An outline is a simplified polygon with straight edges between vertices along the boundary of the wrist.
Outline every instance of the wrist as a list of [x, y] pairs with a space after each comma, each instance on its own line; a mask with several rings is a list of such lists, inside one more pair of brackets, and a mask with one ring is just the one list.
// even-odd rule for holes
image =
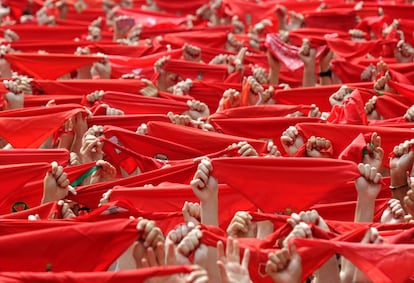
[[409, 187], [407, 183], [399, 185], [391, 185], [390, 184], [389, 189], [393, 191], [398, 190], [407, 189]]
[[328, 70], [322, 71], [321, 71], [318, 73], [319, 77], [330, 77], [332, 76], [332, 72], [330, 68], [326, 69]]

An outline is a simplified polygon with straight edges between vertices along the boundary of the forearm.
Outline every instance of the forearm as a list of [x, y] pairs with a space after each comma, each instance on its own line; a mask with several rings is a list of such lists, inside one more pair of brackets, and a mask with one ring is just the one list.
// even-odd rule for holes
[[357, 201], [355, 215], [354, 222], [373, 222], [374, 216], [375, 203], [375, 199], [367, 199], [359, 197], [358, 196]]
[[316, 84], [315, 65], [316, 64], [309, 63], [311, 64], [305, 64], [303, 72], [303, 87], [307, 87], [312, 86], [312, 87], [316, 85]]
[[201, 223], [206, 225], [217, 226], [218, 226], [219, 222], [218, 217], [218, 198], [215, 198], [217, 199], [206, 201], [202, 201], [200, 202], [201, 214]]
[[82, 144], [82, 140], [83, 134], [77, 133], [76, 133], [74, 138], [73, 141], [71, 151], [74, 152], [80, 157], [82, 156], [80, 152], [80, 151]]
[[340, 279], [341, 283], [352, 283], [355, 270], [355, 266], [348, 260], [346, 258], [342, 257], [341, 266]]
[[70, 151], [71, 151], [72, 145], [74, 138], [74, 136], [70, 134], [62, 134], [59, 140], [58, 148], [64, 148]]
[[398, 199], [402, 205], [404, 210], [406, 211], [406, 209], [405, 204], [403, 200], [406, 194], [409, 189], [407, 182], [407, 178], [405, 174], [406, 173], [399, 172], [396, 170], [391, 170], [390, 175], [391, 179], [390, 180], [391, 193], [391, 197], [395, 199]]
[[279, 83], [280, 67], [276, 68], [270, 68], [269, 73], [269, 84], [272, 85], [278, 85]]
[[332, 256], [329, 260], [318, 269], [315, 274], [317, 283], [339, 283], [340, 281], [338, 263], [336, 257], [337, 256]]
[[209, 282], [221, 282], [221, 279], [219, 270], [217, 264], [217, 249], [214, 247], [208, 247], [207, 253], [207, 257], [206, 266], [204, 266], [208, 274], [209, 280]]
[[397, 189], [391, 189], [391, 198], [399, 200], [405, 212], [407, 212], [405, 204], [404, 199], [409, 188], [408, 183], [407, 185], [395, 186], [391, 186]]

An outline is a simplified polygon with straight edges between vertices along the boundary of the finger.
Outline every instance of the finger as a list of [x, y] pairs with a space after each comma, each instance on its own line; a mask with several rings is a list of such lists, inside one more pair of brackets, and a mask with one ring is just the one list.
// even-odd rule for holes
[[74, 188], [70, 185], [66, 186], [68, 187], [68, 191], [74, 195], [77, 195], [77, 191], [74, 189], [76, 188]]
[[246, 270], [248, 270], [250, 258], [250, 251], [249, 249], [245, 249], [243, 256], [242, 265], [242, 267]]

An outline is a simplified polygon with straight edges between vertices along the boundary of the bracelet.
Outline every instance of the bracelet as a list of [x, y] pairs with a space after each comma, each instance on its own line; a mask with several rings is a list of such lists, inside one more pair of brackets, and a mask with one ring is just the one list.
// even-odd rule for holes
[[332, 72], [330, 68], [326, 71], [322, 72], [319, 73], [320, 78], [321, 77], [330, 77], [332, 76]]
[[398, 190], [403, 188], [408, 187], [408, 184], [404, 184], [396, 187], [392, 186], [390, 186], [388, 187], [392, 190]]

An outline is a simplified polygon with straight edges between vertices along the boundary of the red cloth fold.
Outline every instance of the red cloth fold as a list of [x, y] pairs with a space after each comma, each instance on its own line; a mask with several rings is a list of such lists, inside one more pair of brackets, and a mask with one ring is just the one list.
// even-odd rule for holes
[[251, 1], [231, 0], [224, 0], [222, 4], [222, 9], [224, 9], [224, 13], [229, 17], [238, 16], [239, 20], [246, 24], [246, 26], [251, 26], [266, 18], [271, 19], [275, 18], [275, 13], [278, 7], [274, 1], [269, 1], [257, 2]]
[[[123, 130], [125, 129], [109, 126], [104, 126], [104, 132], [106, 137], [116, 143], [119, 143], [128, 148], [136, 150], [139, 153], [149, 157], [156, 158], [163, 156], [169, 160], [179, 160], [198, 157], [198, 156], [203, 155], [203, 151], [193, 146], [184, 144], [180, 140], [177, 136], [175, 141], [165, 139], [149, 135], [141, 135], [131, 131]], [[179, 127], [186, 128], [186, 127], [179, 126]]]
[[135, 24], [141, 24], [144, 26], [152, 27], [162, 25], [168, 25], [169, 27], [178, 26], [186, 22], [185, 16], [178, 16], [171, 13], [152, 11], [145, 11], [141, 9], [127, 8], [120, 8], [118, 7], [115, 11], [116, 15], [123, 15], [131, 17], [135, 20]]
[[150, 121], [158, 121], [169, 122], [170, 120], [167, 115], [163, 114], [126, 114], [128, 115], [114, 116], [95, 116], [87, 118], [88, 126], [90, 127], [94, 125], [107, 125], [119, 127], [128, 130], [132, 131], [136, 131], [139, 125], [143, 123], [147, 123]]
[[255, 118], [233, 118], [211, 119], [210, 122], [218, 132], [225, 134], [267, 141], [270, 140], [276, 145], [279, 151], [283, 152], [283, 147], [280, 141], [280, 138], [282, 134], [289, 126], [304, 122], [313, 122], [311, 123], [323, 122], [319, 118], [303, 117], [259, 117]]
[[160, 122], [150, 122], [148, 125], [148, 135], [154, 137], [190, 147], [199, 150], [203, 155], [223, 150], [233, 143], [236, 143], [240, 141], [246, 141], [256, 149], [259, 154], [267, 151], [267, 143], [264, 141], [253, 139], [248, 139], [248, 138], [222, 134], [214, 132], [209, 132], [194, 128], [180, 126], [175, 124]]
[[[405, 244], [394, 245], [390, 244], [381, 244], [377, 245], [371, 244], [352, 243], [336, 241], [332, 241], [312, 239], [303, 239], [295, 238], [294, 242], [302, 258], [303, 280], [315, 269], [309, 271], [309, 263], [313, 264], [323, 258], [327, 259], [337, 253], [339, 253], [349, 260], [359, 269], [367, 275], [374, 282], [406, 282], [413, 273], [412, 263], [414, 260], [414, 246]], [[399, 266], [397, 270], [395, 267], [395, 262], [398, 262]]]
[[[313, 123], [300, 123], [295, 126], [306, 140], [307, 139], [312, 136], [323, 137], [330, 140], [332, 144], [334, 157], [336, 157], [352, 142], [355, 137], [361, 133], [369, 133], [376, 132], [381, 138], [381, 147], [383, 148], [386, 155], [391, 152], [393, 152], [394, 146], [412, 138], [412, 131], [404, 128], [372, 126], [368, 127], [360, 125], [331, 124]], [[383, 166], [389, 167], [389, 162], [385, 157], [383, 161]]]
[[11, 149], [7, 150], [2, 148], [0, 151], [0, 165], [11, 164], [18, 164], [30, 162], [30, 163], [45, 162], [50, 163], [55, 160], [59, 165], [66, 166], [69, 161], [69, 151], [66, 149]]
[[172, 166], [164, 167], [153, 171], [145, 172], [135, 176], [120, 179], [113, 181], [94, 184], [77, 188], [77, 196], [69, 195], [69, 198], [79, 203], [83, 204], [92, 209], [96, 208], [103, 193], [117, 185], [122, 186], [143, 186], [147, 184], [157, 185], [163, 182], [169, 182], [189, 184], [193, 177], [197, 167], [197, 165], [194, 161], [190, 160], [173, 164]]
[[16, 148], [21, 148], [38, 147], [49, 137], [62, 126], [63, 123], [68, 119], [79, 113], [84, 113], [85, 111], [81, 106], [74, 104], [67, 104], [65, 105], [59, 105], [48, 107], [41, 107], [27, 108], [4, 111], [0, 112], [0, 135], [12, 145]]
[[[267, 34], [265, 44], [270, 53], [281, 62], [291, 71], [297, 71], [303, 67], [303, 62], [300, 58], [298, 54], [300, 47], [288, 44], [280, 40], [278, 34]], [[316, 49], [316, 57], [318, 58], [323, 53], [326, 48], [325, 44], [324, 46], [318, 46]]]
[[[40, 204], [43, 193], [43, 180], [47, 171], [49, 171], [51, 167], [50, 163], [23, 163], [25, 164], [7, 165], [2, 166], [0, 174], [4, 176], [0, 179], [4, 185], [3, 190], [4, 194], [1, 195], [0, 202], [0, 214], [10, 213], [13, 207], [17, 206], [17, 210], [23, 209], [23, 204], [29, 208], [35, 207]], [[67, 167], [63, 170], [67, 175], [69, 181], [72, 182], [78, 178], [95, 165], [95, 162]]]
[[295, 212], [307, 209], [312, 205], [326, 199], [326, 202], [335, 201], [340, 201], [342, 186], [358, 177], [356, 166], [353, 162], [329, 159], [307, 158], [241, 158], [224, 158], [212, 160], [213, 170], [213, 175], [217, 178], [219, 182], [228, 184], [251, 200], [258, 208], [265, 212], [284, 212], [288, 209]]
[[192, 80], [207, 81], [216, 81], [223, 82], [227, 78], [228, 74], [228, 65], [212, 65], [203, 63], [181, 60], [169, 59], [163, 67], [165, 71], [174, 73], [184, 79], [188, 78]]
[[[111, 194], [111, 200], [127, 200], [132, 203], [134, 207], [140, 210], [151, 212], [176, 212], [181, 210], [186, 201], [199, 203], [199, 201], [188, 184], [162, 183], [154, 187], [127, 187], [115, 186]], [[219, 188], [219, 224], [221, 228], [225, 229], [237, 211], [247, 211], [256, 209], [255, 205], [242, 195], [238, 193], [228, 186], [220, 183]], [[169, 227], [172, 228], [178, 224], [183, 222], [183, 218], [177, 219], [179, 222], [170, 222]]]
[[339, 57], [344, 58], [348, 60], [359, 59], [357, 58], [365, 57], [367, 53], [372, 53], [379, 47], [384, 46], [382, 45], [396, 44], [396, 42], [387, 40], [365, 41], [356, 41], [348, 40], [337, 38], [330, 38], [326, 38], [328, 47]]
[[[321, 110], [319, 111], [330, 112], [332, 107], [329, 101], [329, 97], [339, 89], [342, 85], [326, 85], [326, 86], [295, 88], [284, 90], [276, 90], [274, 97], [277, 103], [293, 105], [309, 105], [314, 104]], [[372, 88], [372, 82], [366, 83], [358, 83], [348, 84], [346, 85], [352, 89], [364, 87], [367, 88]], [[362, 94], [364, 102], [365, 101], [372, 97], [372, 94], [368, 94], [364, 92], [360, 94]]]
[[35, 282], [40, 283], [64, 282], [68, 283], [91, 282], [91, 281], [103, 283], [115, 283], [119, 282], [128, 283], [145, 283], [149, 278], [161, 276], [166, 276], [176, 274], [189, 273], [192, 271], [192, 267], [188, 265], [179, 265], [177, 266], [160, 266], [130, 270], [125, 270], [114, 272], [79, 272], [75, 273], [71, 272], [0, 272], [0, 280], [5, 283], [22, 283], [24, 282], [31, 283]]
[[367, 117], [364, 108], [364, 102], [361, 94], [358, 89], [355, 89], [350, 95], [346, 97], [341, 105], [334, 105], [329, 116], [326, 120], [330, 123], [341, 124], [346, 124], [367, 125]]
[[60, 54], [50, 54], [28, 53], [9, 53], [4, 55], [6, 59], [12, 67], [37, 79], [55, 79], [76, 69], [89, 64], [102, 60], [102, 56]]
[[304, 26], [312, 28], [323, 28], [328, 27], [331, 29], [347, 32], [350, 29], [354, 28], [357, 23], [356, 12], [352, 9], [340, 9], [342, 8], [334, 9], [329, 9], [319, 11], [304, 12]]
[[140, 94], [133, 94], [118, 92], [111, 91], [107, 91], [99, 102], [100, 103], [104, 103], [114, 108], [122, 110], [126, 114], [166, 114], [170, 111], [174, 113], [181, 114], [189, 109], [187, 103], [179, 101], [157, 97], [147, 97]]
[[[8, 235], [0, 237], [0, 246], [4, 257], [0, 258], [1, 265], [0, 270], [5, 271], [30, 271], [43, 272], [50, 268], [53, 272], [66, 271], [86, 272], [91, 271], [105, 271], [133, 242], [140, 234], [136, 227], [138, 221], [134, 220], [123, 220], [117, 219], [115, 220], [102, 221], [94, 223], [82, 223], [72, 226], [62, 226], [53, 228]], [[22, 247], [31, 247], [25, 248], [22, 252]], [[82, 255], [81, 261], [78, 255]]]

